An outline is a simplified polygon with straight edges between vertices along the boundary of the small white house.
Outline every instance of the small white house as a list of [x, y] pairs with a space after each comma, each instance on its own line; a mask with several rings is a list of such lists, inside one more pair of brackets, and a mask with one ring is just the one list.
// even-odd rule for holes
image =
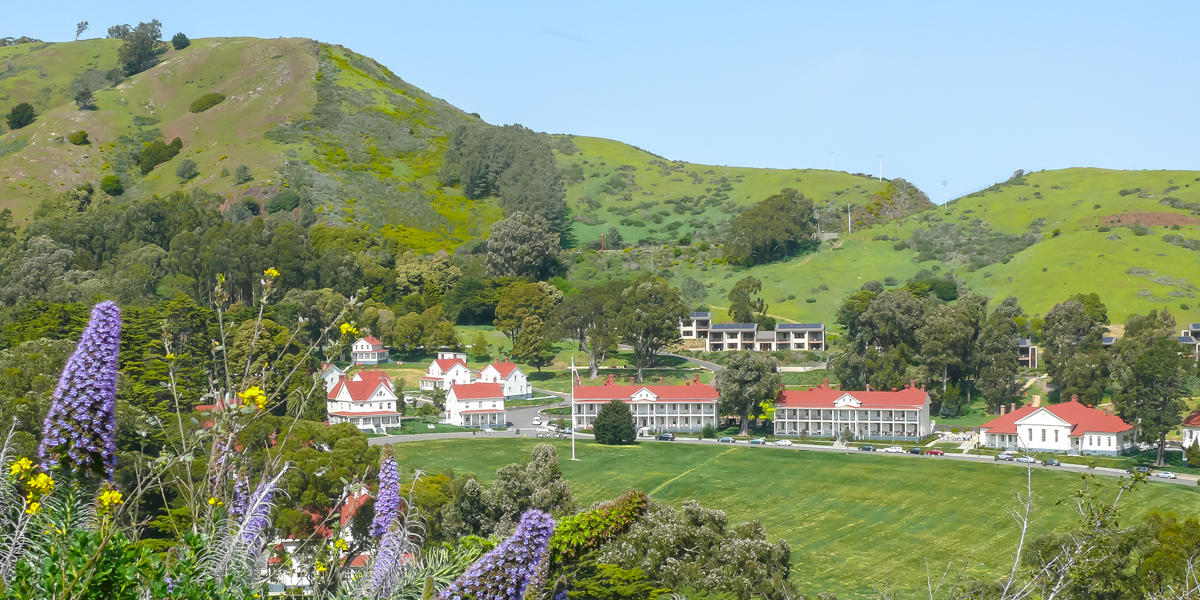
[[1200, 409], [1190, 413], [1183, 422], [1181, 430], [1182, 435], [1181, 439], [1182, 445], [1185, 450], [1190, 447], [1193, 443], [1200, 442]]
[[327, 412], [330, 424], [351, 423], [361, 430], [379, 433], [384, 433], [387, 427], [399, 427], [401, 414], [397, 411], [398, 398], [389, 379], [382, 371], [362, 371], [350, 377], [342, 376], [327, 396]]
[[352, 361], [357, 365], [374, 365], [388, 362], [389, 353], [380, 340], [372, 336], [368, 335], [355, 341], [351, 349]]
[[430, 391], [437, 389], [448, 390], [452, 385], [471, 384], [473, 374], [466, 364], [466, 354], [457, 352], [439, 352], [436, 358], [429, 365], [425, 374], [419, 381], [419, 390]]
[[328, 394], [338, 382], [341, 377], [345, 376], [345, 371], [331, 363], [323, 363], [321, 375], [325, 388]]
[[496, 383], [502, 384], [505, 399], [528, 398], [532, 397], [532, 388], [525, 373], [513, 363], [505, 361], [490, 364], [480, 371], [477, 382]]
[[453, 425], [465, 427], [493, 427], [504, 426], [506, 421], [503, 387], [501, 383], [475, 383], [457, 384], [451, 386], [446, 397], [446, 410], [448, 422]]
[[981, 426], [980, 439], [983, 446], [1017, 451], [1107, 455], [1117, 455], [1135, 448], [1134, 427], [1118, 417], [1080, 403], [1075, 396], [1071, 401], [1059, 404], [1036, 407], [1028, 406], [1013, 410]]

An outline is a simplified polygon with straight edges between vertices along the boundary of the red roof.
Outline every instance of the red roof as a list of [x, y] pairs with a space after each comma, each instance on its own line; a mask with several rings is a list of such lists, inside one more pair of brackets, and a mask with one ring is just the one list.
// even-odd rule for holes
[[371, 377], [358, 381], [351, 380], [344, 376], [340, 376], [338, 382], [327, 395], [327, 399], [333, 400], [337, 399], [343, 387], [348, 390], [351, 400], [360, 402], [370, 400], [378, 387], [382, 385], [391, 390], [390, 380], [381, 372], [375, 371], [367, 373], [379, 373], [380, 377]]
[[501, 413], [505, 411], [501, 409], [475, 409], [473, 410], [465, 410], [460, 412], [464, 414], [471, 413]]
[[373, 346], [382, 346], [382, 342], [378, 339], [373, 336], [369, 335], [359, 341], [364, 341], [368, 343]]
[[470, 384], [456, 384], [451, 386], [451, 390], [459, 400], [472, 399], [502, 399], [504, 396], [502, 384], [497, 383], [474, 383]]
[[834, 408], [836, 399], [848, 396], [860, 402], [859, 408], [878, 409], [925, 407], [929, 399], [927, 392], [912, 385], [903, 389], [890, 391], [866, 390], [862, 391], [842, 390], [823, 385], [818, 387], [799, 390], [782, 390], [776, 399], [775, 408]]
[[499, 375], [503, 378], [507, 378], [517, 367], [513, 362], [506, 361], [504, 362], [497, 362], [490, 365], [498, 371]]
[[434, 361], [439, 367], [443, 374], [449, 371], [456, 364], [460, 364], [465, 367], [467, 366], [463, 360], [458, 358], [452, 359], [435, 359]]
[[597, 386], [574, 386], [574, 396], [576, 401], [585, 402], [606, 402], [614, 400], [632, 401], [632, 397], [638, 392], [645, 389], [657, 397], [657, 401], [716, 401], [719, 395], [716, 389], [711, 385], [694, 382], [680, 385], [621, 385], [607, 382], [603, 385]]
[[1200, 410], [1197, 410], [1190, 413], [1184, 420], [1183, 425], [1189, 427], [1200, 427]]
[[336, 411], [327, 413], [330, 415], [347, 417], [368, 416], [395, 415], [399, 415], [399, 413], [394, 411], [361, 411], [357, 412], [349, 411]]
[[1070, 436], [1077, 437], [1089, 432], [1120, 433], [1134, 428], [1115, 415], [1083, 405], [1075, 399], [1068, 402], [1040, 407], [1026, 406], [999, 417], [982, 425], [981, 429], [989, 433], [1016, 434], [1016, 422], [1037, 411], [1043, 409], [1072, 425]]

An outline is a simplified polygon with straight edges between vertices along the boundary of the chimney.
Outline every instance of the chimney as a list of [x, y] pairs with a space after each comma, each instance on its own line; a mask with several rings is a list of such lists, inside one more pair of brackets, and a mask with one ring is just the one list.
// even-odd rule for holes
[[1010, 413], [1015, 411], [1015, 403], [1010, 403], [1009, 407], [1009, 411]]
[[695, 384], [699, 384], [699, 376], [697, 372], [695, 375], [694, 373], [693, 382]]
[[821, 387], [825, 388], [829, 388], [829, 382], [828, 378], [824, 378], [823, 382]]
[[914, 379], [910, 379], [910, 381], [908, 387], [909, 389], [914, 388], [916, 387]]
[[890, 391], [894, 392], [898, 391], [896, 387], [894, 387], [890, 389], [892, 390]]
[[1079, 400], [1079, 398], [1077, 394], [1072, 394], [1071, 399], [1072, 402], [1076, 402], [1076, 404]]
[[1002, 404], [1001, 404], [999, 408], [999, 415], [1002, 416], [1006, 414], [1006, 406]]
[[920, 390], [923, 392], [927, 391], [924, 383], [920, 386]]
[[605, 380], [604, 385], [612, 385], [614, 382], [614, 377], [612, 374], [608, 374]]
[[869, 384], [866, 384], [865, 387], [865, 391], [871, 391], [871, 388]]
[[659, 376], [658, 381], [661, 385], [664, 381], [664, 377], [663, 376]]

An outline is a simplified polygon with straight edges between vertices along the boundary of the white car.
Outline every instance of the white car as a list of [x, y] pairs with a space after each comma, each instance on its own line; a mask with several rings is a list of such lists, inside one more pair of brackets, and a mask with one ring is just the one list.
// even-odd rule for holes
[[1024, 456], [1019, 456], [1015, 458], [1015, 462], [1028, 463], [1032, 464], [1037, 463], [1037, 459], [1033, 456], [1023, 455]]
[[782, 446], [786, 447], [794, 445], [792, 441], [786, 439], [783, 439], [772, 442], [772, 445], [777, 446]]
[[1177, 475], [1172, 472], [1168, 471], [1160, 471], [1155, 474], [1155, 478], [1156, 477], [1167, 479], [1177, 479]]
[[887, 453], [905, 453], [905, 451], [902, 447], [898, 446], [892, 446], [883, 449], [882, 452]]
[[542, 419], [541, 421], [540, 417], [535, 417], [532, 422], [533, 425], [537, 426], [542, 424]]

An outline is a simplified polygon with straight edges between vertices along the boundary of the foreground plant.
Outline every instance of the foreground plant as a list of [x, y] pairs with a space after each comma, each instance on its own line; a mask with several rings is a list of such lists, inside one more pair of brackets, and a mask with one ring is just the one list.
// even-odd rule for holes
[[444, 600], [519, 600], [535, 597], [545, 577], [548, 564], [550, 539], [554, 532], [555, 522], [548, 514], [532, 508], [523, 514], [513, 535], [474, 564], [457, 580], [441, 593], [440, 598]]

